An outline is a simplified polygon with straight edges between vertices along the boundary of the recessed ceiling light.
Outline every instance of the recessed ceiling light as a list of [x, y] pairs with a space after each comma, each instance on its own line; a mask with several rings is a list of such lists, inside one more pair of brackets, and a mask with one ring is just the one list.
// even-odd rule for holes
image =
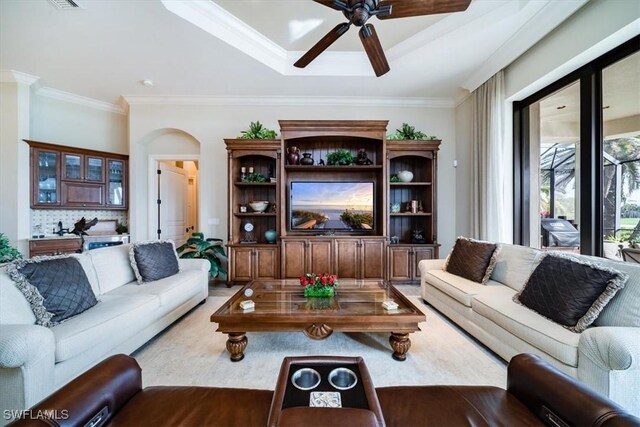
[[605, 107], [604, 105], [603, 110], [605, 109], [609, 109], [611, 107], [608, 105], [606, 106]]
[[152, 87], [154, 84], [152, 80], [148, 79], [145, 79], [140, 82], [140, 83], [145, 86], [148, 87]]
[[566, 107], [566, 105], [561, 105], [563, 106], [558, 106], [557, 109], [560, 110], [565, 109]]

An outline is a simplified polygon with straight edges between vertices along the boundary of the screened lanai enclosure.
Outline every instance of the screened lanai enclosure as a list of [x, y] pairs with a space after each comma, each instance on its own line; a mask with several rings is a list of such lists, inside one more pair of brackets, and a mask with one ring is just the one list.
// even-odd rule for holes
[[[640, 241], [640, 134], [636, 136], [606, 139], [603, 144], [603, 236], [605, 241], [629, 242]], [[579, 193], [576, 189], [576, 175], [579, 144], [568, 142], [541, 144], [540, 165], [540, 218], [565, 219], [577, 228], [576, 211], [579, 201]], [[545, 221], [542, 219], [543, 241], [545, 233]], [[566, 240], [566, 247], [573, 243], [569, 240]]]

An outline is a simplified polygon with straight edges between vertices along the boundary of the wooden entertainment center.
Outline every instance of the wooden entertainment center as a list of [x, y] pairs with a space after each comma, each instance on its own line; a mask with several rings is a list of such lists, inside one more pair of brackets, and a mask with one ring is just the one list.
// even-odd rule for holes
[[[395, 284], [419, 282], [419, 272], [417, 265], [420, 260], [438, 258], [437, 228], [436, 224], [437, 208], [436, 188], [438, 140], [386, 140], [387, 121], [284, 121], [280, 122], [281, 140], [225, 139], [228, 152], [228, 242], [230, 283], [244, 283], [258, 279], [298, 278], [308, 272], [330, 272], [344, 279], [385, 279]], [[373, 183], [373, 222], [350, 229], [299, 229], [292, 226], [290, 194], [292, 183], [324, 183]], [[345, 149], [355, 157], [363, 148], [371, 164], [342, 166], [318, 165], [320, 160], [327, 161], [327, 154]], [[293, 148], [298, 147], [301, 159], [304, 153], [314, 159], [313, 165], [291, 164], [287, 156]], [[414, 178], [405, 182], [391, 182], [391, 177], [402, 171], [410, 171]], [[254, 211], [249, 204], [255, 201], [269, 201], [265, 212]], [[422, 232], [417, 240], [413, 234], [414, 229]]]

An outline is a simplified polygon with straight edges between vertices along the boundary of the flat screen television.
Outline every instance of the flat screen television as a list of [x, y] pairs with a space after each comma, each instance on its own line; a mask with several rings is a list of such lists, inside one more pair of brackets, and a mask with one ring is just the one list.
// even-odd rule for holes
[[375, 196], [374, 182], [323, 182], [317, 181], [307, 182], [292, 182], [290, 190], [290, 214], [289, 229], [293, 231], [316, 231], [320, 230], [335, 231], [360, 231], [364, 232], [373, 231], [375, 227], [374, 194]]

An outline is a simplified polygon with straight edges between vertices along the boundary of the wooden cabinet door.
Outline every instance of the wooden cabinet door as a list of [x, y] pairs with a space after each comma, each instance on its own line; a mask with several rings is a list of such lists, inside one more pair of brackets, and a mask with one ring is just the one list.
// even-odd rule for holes
[[412, 276], [413, 280], [420, 280], [421, 274], [420, 276], [420, 271], [418, 267], [418, 263], [422, 260], [427, 259], [434, 259], [434, 253], [433, 248], [427, 247], [429, 248], [425, 248], [413, 247], [414, 257], [413, 274]]
[[360, 247], [362, 243], [359, 239], [335, 239], [335, 261], [336, 269], [335, 271], [339, 278], [360, 278], [359, 258], [361, 254]]
[[83, 180], [87, 182], [102, 183], [106, 182], [105, 181], [105, 158], [97, 156], [87, 155], [84, 157]]
[[249, 281], [253, 279], [253, 248], [251, 247], [243, 248], [233, 247], [229, 249], [230, 253], [232, 267], [230, 280], [231, 282], [238, 281]]
[[254, 278], [258, 280], [263, 279], [274, 279], [278, 277], [277, 272], [278, 263], [277, 252], [277, 247], [267, 248], [263, 247], [259, 247], [254, 250], [255, 267], [254, 271], [255, 273]]
[[81, 252], [82, 244], [82, 240], [79, 238], [68, 238], [64, 239], [54, 239], [32, 240], [29, 243], [29, 257], [44, 255], [48, 256], [71, 253], [77, 253]]
[[104, 185], [81, 182], [69, 181], [62, 181], [61, 186], [62, 205], [69, 207], [100, 207], [104, 205]]
[[292, 278], [298, 278], [306, 273], [306, 246], [307, 242], [306, 239], [294, 240], [287, 239], [282, 241], [282, 249], [283, 253], [281, 263], [282, 279]]
[[82, 181], [84, 176], [84, 156], [76, 153], [70, 153], [62, 152], [62, 157], [61, 161], [62, 165], [62, 170], [61, 179], [71, 181]]
[[408, 281], [412, 280], [412, 259], [411, 248], [406, 246], [390, 246], [388, 251], [389, 255], [389, 281]]
[[60, 153], [57, 151], [31, 148], [32, 190], [32, 207], [55, 206], [60, 206]]
[[332, 274], [333, 269], [332, 256], [332, 240], [309, 240], [307, 248], [308, 262], [307, 261], [308, 273], [328, 273]]
[[106, 182], [106, 206], [112, 208], [126, 209], [127, 205], [127, 179], [128, 163], [126, 160], [112, 159], [107, 159]]
[[361, 279], [384, 279], [384, 254], [385, 242], [380, 239], [363, 239], [360, 246], [361, 250], [360, 252], [361, 264]]

